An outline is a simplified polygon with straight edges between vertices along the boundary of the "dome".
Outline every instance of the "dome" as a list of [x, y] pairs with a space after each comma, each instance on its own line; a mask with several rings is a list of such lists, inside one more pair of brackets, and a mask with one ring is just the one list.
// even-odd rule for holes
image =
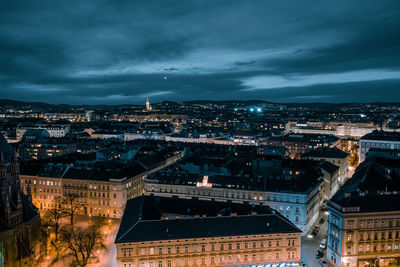
[[14, 150], [8, 143], [4, 136], [0, 134], [0, 161], [9, 162], [10, 162], [15, 155], [15, 151]]

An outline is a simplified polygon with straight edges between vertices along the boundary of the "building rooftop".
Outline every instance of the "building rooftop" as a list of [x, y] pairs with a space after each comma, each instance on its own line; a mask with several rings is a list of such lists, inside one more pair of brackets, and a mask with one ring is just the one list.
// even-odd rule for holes
[[330, 205], [339, 209], [359, 212], [400, 211], [400, 159], [382, 158], [374, 156], [367, 158], [363, 163], [358, 166], [352, 178], [348, 180], [330, 201]]
[[200, 170], [201, 173], [187, 171], [178, 163], [150, 175], [146, 180], [150, 183], [182, 185], [196, 187], [198, 183], [202, 183], [204, 175], [208, 176], [208, 184], [214, 188], [226, 188], [232, 190], [248, 190], [261, 191], [284, 192], [294, 192], [303, 193], [311, 190], [321, 183], [321, 178], [322, 174], [319, 170], [320, 167], [331, 173], [336, 171], [338, 167], [327, 162], [304, 160], [278, 160], [269, 161], [252, 161], [253, 169], [248, 172], [234, 174], [225, 174], [227, 175], [204, 173]]
[[363, 136], [361, 139], [362, 140], [376, 140], [393, 141], [400, 141], [400, 133], [396, 132], [391, 132], [375, 130], [375, 131], [372, 132]]
[[346, 158], [348, 155], [349, 154], [335, 147], [333, 148], [321, 147], [307, 152], [302, 155], [302, 157], [306, 158], [310, 157], [325, 158]]
[[248, 205], [233, 203], [188, 199], [170, 198], [150, 196], [143, 196], [128, 200], [116, 239], [115, 243], [135, 242], [193, 238], [200, 238], [232, 236], [263, 234], [290, 233], [301, 233], [299, 229], [284, 217], [267, 206], [261, 205]]
[[273, 136], [268, 139], [271, 140], [285, 141], [300, 142], [322, 142], [320, 141], [329, 142], [335, 142], [340, 138], [335, 137], [334, 135], [322, 134], [286, 134], [288, 135], [280, 136]]

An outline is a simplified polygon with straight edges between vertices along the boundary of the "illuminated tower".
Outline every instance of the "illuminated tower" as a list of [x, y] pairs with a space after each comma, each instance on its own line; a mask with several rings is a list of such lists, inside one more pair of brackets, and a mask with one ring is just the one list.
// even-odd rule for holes
[[150, 105], [148, 97], [147, 96], [146, 105], [146, 109], [147, 111], [151, 111], [152, 109], [151, 105]]

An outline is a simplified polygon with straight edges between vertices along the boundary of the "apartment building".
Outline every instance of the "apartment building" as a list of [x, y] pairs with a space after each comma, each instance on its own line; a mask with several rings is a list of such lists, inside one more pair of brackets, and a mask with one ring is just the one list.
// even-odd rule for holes
[[400, 159], [379, 158], [374, 156], [366, 159], [356, 170], [355, 174], [341, 189], [328, 204], [329, 210], [327, 245], [327, 259], [334, 266], [348, 266], [352, 267], [361, 266], [400, 266], [400, 260], [400, 187]]
[[249, 205], [189, 199], [170, 198], [149, 196], [142, 196], [128, 201], [115, 242], [117, 249], [117, 267], [153, 267], [198, 266], [235, 266], [260, 265], [273, 263], [282, 266], [300, 266], [301, 241], [300, 237], [301, 231], [286, 219], [266, 206], [260, 205]]

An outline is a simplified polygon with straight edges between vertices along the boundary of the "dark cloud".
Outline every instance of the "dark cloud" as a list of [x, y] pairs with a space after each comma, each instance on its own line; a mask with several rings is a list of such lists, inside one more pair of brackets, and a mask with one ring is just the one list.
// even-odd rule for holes
[[400, 2], [396, 0], [380, 1], [367, 0], [347, 1], [217, 1], [165, 1], [157, 0], [139, 1], [81, 0], [61, 1], [39, 0], [35, 1], [19, 0], [13, 1], [0, 1], [0, 98], [5, 98], [62, 103], [142, 103], [147, 94], [154, 101], [166, 99], [173, 100], [206, 99], [264, 99], [274, 101], [310, 102], [319, 101], [339, 102], [368, 101], [400, 101], [399, 78], [394, 77], [400, 70]]

